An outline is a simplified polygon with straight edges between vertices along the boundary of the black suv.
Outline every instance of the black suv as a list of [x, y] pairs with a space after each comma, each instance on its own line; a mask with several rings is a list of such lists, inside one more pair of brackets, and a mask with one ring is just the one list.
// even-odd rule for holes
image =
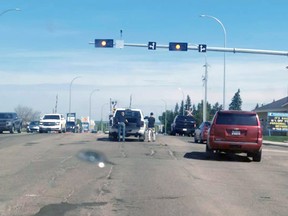
[[194, 117], [192, 116], [187, 116], [177, 115], [174, 119], [173, 123], [171, 125], [171, 135], [175, 135], [177, 134], [181, 135], [194, 136], [194, 134], [196, 126], [196, 121]]

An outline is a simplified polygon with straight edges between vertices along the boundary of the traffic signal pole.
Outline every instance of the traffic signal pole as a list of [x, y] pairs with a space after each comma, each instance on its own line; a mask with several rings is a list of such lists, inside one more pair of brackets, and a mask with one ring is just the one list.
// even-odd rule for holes
[[[267, 50], [253, 49], [234, 48], [213, 47], [211, 47], [207, 46], [206, 49], [206, 53], [207, 51], [220, 52], [241, 53], [255, 54], [274, 55], [283, 56], [287, 56], [288, 58], [288, 51]], [[146, 44], [127, 43], [126, 43], [124, 43], [124, 47], [137, 47], [148, 48], [148, 45]], [[188, 50], [194, 50], [198, 51], [199, 47], [195, 45], [188, 45]], [[169, 45], [158, 45], [157, 43], [156, 48], [156, 49], [160, 48], [160, 49], [164, 48], [165, 49], [169, 49]]]
[[[188, 45], [187, 49], [189, 50], [193, 50], [201, 52], [205, 52], [209, 51], [216, 52], [223, 52], [238, 53], [257, 54], [271, 55], [286, 56], [288, 57], [288, 51], [269, 50], [253, 49], [234, 48], [230, 48], [226, 47], [227, 48], [221, 47], [211, 47], [207, 46], [206, 45], [205, 50], [199, 51], [199, 46], [201, 45]], [[130, 43], [123, 43], [123, 47], [120, 48], [127, 47], [133, 47], [148, 48], [148, 44]], [[155, 49], [169, 49], [169, 45], [165, 45], [157, 44], [156, 46], [155, 44]], [[95, 45], [95, 42], [89, 42], [89, 44], [91, 44]]]

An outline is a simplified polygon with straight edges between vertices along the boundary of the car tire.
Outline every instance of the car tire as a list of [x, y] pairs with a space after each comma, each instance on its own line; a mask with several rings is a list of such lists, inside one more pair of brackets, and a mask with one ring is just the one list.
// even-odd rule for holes
[[262, 161], [261, 160], [262, 154], [262, 150], [260, 150], [260, 151], [253, 154], [253, 161], [258, 162]]
[[15, 133], [15, 127], [14, 124], [10, 130], [11, 135], [12, 134]]
[[138, 141], [144, 142], [145, 140], [145, 136], [143, 135], [144, 136], [139, 136], [138, 139]]
[[206, 155], [207, 159], [209, 159], [213, 158], [214, 154], [214, 151], [208, 147], [207, 143], [206, 146]]

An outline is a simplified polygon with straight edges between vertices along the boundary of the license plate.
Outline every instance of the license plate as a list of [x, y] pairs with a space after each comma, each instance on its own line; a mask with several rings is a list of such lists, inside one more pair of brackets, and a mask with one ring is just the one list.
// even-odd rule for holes
[[187, 131], [187, 129], [185, 128], [183, 128], [183, 131]]
[[241, 135], [241, 132], [239, 131], [232, 131], [232, 133], [230, 134], [237, 136]]

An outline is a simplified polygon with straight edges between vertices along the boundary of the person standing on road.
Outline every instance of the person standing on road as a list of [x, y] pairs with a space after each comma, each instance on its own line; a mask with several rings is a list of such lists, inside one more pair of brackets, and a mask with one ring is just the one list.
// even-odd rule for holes
[[122, 136], [122, 140], [125, 141], [126, 127], [126, 123], [128, 123], [128, 121], [125, 116], [125, 112], [123, 110], [120, 115], [120, 116], [117, 117], [118, 129], [118, 140], [120, 143], [121, 139], [121, 134]]
[[148, 117], [144, 118], [148, 120], [148, 142], [152, 141], [151, 140], [151, 137], [154, 143], [156, 141], [155, 126], [155, 119], [153, 115], [153, 112], [151, 112], [150, 115], [150, 117]]

